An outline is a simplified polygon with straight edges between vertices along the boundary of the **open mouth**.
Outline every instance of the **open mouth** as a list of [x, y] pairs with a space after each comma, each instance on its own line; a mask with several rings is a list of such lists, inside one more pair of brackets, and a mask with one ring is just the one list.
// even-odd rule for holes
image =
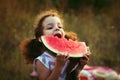
[[55, 36], [59, 38], [63, 37], [62, 36], [62, 35], [58, 33], [53, 36]]

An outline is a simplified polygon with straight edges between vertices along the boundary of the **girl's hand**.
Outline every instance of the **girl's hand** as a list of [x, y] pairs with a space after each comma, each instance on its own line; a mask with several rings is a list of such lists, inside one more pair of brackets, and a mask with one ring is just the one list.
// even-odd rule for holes
[[56, 57], [56, 64], [55, 62], [56, 66], [57, 66], [62, 68], [65, 64], [66, 62], [69, 58], [69, 57], [68, 53], [59, 53]]
[[85, 65], [88, 63], [89, 59], [89, 55], [87, 54], [86, 54], [81, 58], [80, 59], [80, 65], [84, 66]]
[[86, 54], [81, 58], [80, 59], [79, 65], [81, 69], [82, 70], [84, 66], [88, 63], [89, 59], [91, 53], [89, 47], [87, 47], [87, 54]]
[[80, 58], [79, 64], [77, 68], [77, 69], [82, 70], [86, 64], [87, 64], [89, 60], [89, 56], [91, 56], [89, 54], [85, 54], [84, 56]]

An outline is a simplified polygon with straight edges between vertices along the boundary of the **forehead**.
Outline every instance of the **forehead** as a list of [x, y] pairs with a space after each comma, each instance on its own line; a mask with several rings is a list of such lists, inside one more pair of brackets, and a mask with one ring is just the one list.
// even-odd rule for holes
[[53, 24], [56, 23], [61, 23], [61, 22], [60, 18], [59, 18], [55, 16], [49, 16], [48, 18], [47, 16], [43, 22], [43, 26], [48, 24], [53, 23]]

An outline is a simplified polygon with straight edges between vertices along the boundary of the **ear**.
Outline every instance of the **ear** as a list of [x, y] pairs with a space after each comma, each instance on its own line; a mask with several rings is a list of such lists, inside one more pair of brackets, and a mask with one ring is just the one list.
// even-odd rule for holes
[[39, 37], [38, 40], [39, 42], [43, 42], [41, 40], [41, 37]]

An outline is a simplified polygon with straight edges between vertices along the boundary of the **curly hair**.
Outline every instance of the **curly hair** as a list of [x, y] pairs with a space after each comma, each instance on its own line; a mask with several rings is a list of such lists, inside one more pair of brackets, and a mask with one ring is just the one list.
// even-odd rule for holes
[[[36, 39], [34, 39], [30, 38], [30, 39], [23, 40], [20, 45], [20, 48], [23, 56], [24, 56], [26, 63], [33, 63], [33, 60], [37, 57], [41, 55], [46, 48], [45, 47], [42, 43], [43, 42], [41, 42]], [[77, 40], [77, 35], [75, 33], [71, 32], [67, 32], [66, 31], [65, 38], [69, 40], [70, 39], [75, 40], [73, 41]]]
[[[38, 40], [43, 34], [43, 28], [42, 24], [45, 18], [51, 16], [56, 16], [60, 18], [62, 22], [63, 25], [63, 21], [60, 15], [58, 15], [58, 12], [54, 10], [49, 10], [51, 11], [47, 11], [39, 14], [36, 18], [34, 25], [34, 32], [35, 38], [31, 39], [33, 38], [27, 39], [21, 42], [23, 43], [20, 44], [20, 48], [24, 57], [25, 57], [26, 63], [33, 63], [33, 61], [37, 56], [41, 55], [45, 48], [42, 43]], [[65, 34], [65, 38], [68, 39], [77, 40], [77, 37], [75, 33], [71, 32], [66, 32]]]
[[54, 10], [49, 10], [51, 11], [47, 11], [42, 13], [38, 15], [37, 15], [34, 25], [35, 30], [34, 33], [37, 40], [42, 34], [43, 36], [43, 28], [42, 24], [46, 17], [52, 16], [56, 16], [59, 17], [63, 25], [63, 20], [59, 14], [58, 16], [58, 12]]
[[[24, 57], [26, 61], [26, 63], [33, 63], [34, 59], [42, 54], [44, 50], [45, 51], [46, 50], [45, 46], [42, 44], [43, 43], [39, 41], [39, 39], [43, 34], [43, 28], [42, 24], [46, 17], [52, 16], [56, 16], [60, 18], [62, 22], [63, 25], [63, 21], [62, 18], [58, 15], [56, 11], [50, 10], [52, 11], [43, 12], [42, 14], [38, 15], [35, 22], [34, 27], [35, 28], [34, 31], [35, 38], [25, 39], [27, 40], [22, 41], [21, 45], [20, 43], [20, 48], [22, 52], [22, 54]], [[70, 39], [74, 40], [74, 41], [78, 39], [77, 36], [77, 34], [73, 32], [65, 32], [65, 38], [69, 40]], [[74, 59], [70, 58], [70, 63], [67, 69], [67, 73], [69, 73], [76, 64], [78, 63], [79, 59]], [[71, 74], [67, 74], [67, 75], [66, 79], [69, 80], [71, 76], [69, 75]]]

